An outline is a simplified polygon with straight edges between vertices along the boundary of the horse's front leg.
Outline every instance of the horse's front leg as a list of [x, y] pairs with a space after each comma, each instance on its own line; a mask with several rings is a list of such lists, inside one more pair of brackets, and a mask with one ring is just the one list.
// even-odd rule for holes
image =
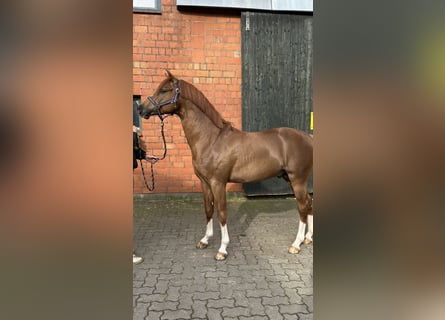
[[212, 183], [212, 190], [215, 198], [215, 202], [218, 215], [219, 222], [221, 230], [221, 244], [218, 252], [215, 257], [216, 260], [225, 260], [228, 254], [227, 251], [227, 247], [230, 241], [227, 226], [227, 214], [226, 191], [226, 185], [223, 183]]
[[203, 249], [207, 247], [209, 239], [213, 236], [213, 218], [212, 220], [214, 209], [214, 197], [209, 185], [203, 180], [201, 180], [201, 185], [203, 192], [204, 200], [204, 204], [206, 216], [207, 225], [206, 226], [206, 232], [204, 236], [197, 244], [197, 248]]

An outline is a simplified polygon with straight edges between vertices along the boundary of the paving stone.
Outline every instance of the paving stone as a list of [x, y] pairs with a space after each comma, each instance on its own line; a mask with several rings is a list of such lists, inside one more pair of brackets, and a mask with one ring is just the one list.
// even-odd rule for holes
[[298, 314], [298, 316], [299, 320], [313, 320], [313, 313], [307, 314], [303, 314], [302, 313]]
[[205, 301], [195, 300], [192, 306], [193, 311], [192, 318], [195, 319], [202, 318], [206, 318], [207, 312], [207, 302]]
[[220, 284], [220, 297], [223, 298], [232, 298], [233, 296], [233, 290], [232, 286], [228, 285], [226, 285], [222, 284], [221, 286]]
[[307, 286], [312, 286], [313, 280], [312, 274], [301, 274], [301, 276], [300, 276], [302, 281], [304, 281]]
[[273, 283], [269, 283], [268, 286], [270, 290], [271, 291], [273, 296], [285, 296], [285, 292], [281, 285], [281, 282], [271, 282]]
[[288, 305], [279, 305], [280, 313], [285, 314], [291, 314], [306, 313], [308, 312], [307, 307], [305, 304], [292, 304]]
[[311, 287], [301, 287], [297, 289], [299, 294], [302, 295], [313, 295], [313, 288]]
[[180, 279], [175, 281], [174, 284], [174, 285], [182, 288], [183, 289], [188, 288], [194, 284], [193, 280], [190, 279], [186, 279], [182, 278]]
[[289, 304], [289, 300], [288, 297], [277, 296], [275, 297], [270, 298], [268, 297], [262, 297], [263, 305], [278, 305]]
[[206, 291], [220, 291], [220, 283], [219, 279], [215, 278], [207, 278], [205, 282], [205, 285]]
[[212, 266], [208, 265], [206, 266], [202, 266], [199, 268], [199, 272], [200, 274], [210, 272], [216, 272], [216, 266]]
[[166, 294], [169, 287], [169, 281], [162, 280], [158, 280], [155, 287], [154, 293], [165, 294]]
[[182, 265], [178, 263], [177, 263], [173, 265], [171, 269], [171, 273], [174, 274], [182, 274], [184, 269]]
[[291, 304], [295, 303], [298, 304], [302, 304], [303, 302], [302, 296], [298, 294], [297, 290], [292, 288], [287, 288], [283, 291], [285, 291], [285, 295], [288, 297]]
[[245, 282], [241, 283], [238, 283], [233, 286], [233, 289], [236, 290], [242, 291], [249, 290], [249, 289], [252, 290], [256, 288], [256, 284], [253, 282], [249, 283]]
[[221, 315], [221, 310], [209, 308], [207, 312], [207, 316], [208, 320], [223, 320], [222, 316]]
[[148, 294], [148, 295], [152, 294], [155, 288], [154, 288], [147, 286], [145, 287], [139, 287], [133, 288], [133, 295], [136, 296], [140, 295], [141, 294]]
[[199, 272], [194, 274], [193, 284], [201, 286], [201, 285], [205, 285], [206, 281], [205, 273], [201, 273]]
[[[246, 263], [249, 264], [257, 264], [258, 262], [257, 257], [254, 255], [249, 255], [251, 254], [247, 255], [246, 256]], [[253, 252], [251, 251], [253, 250], [249, 250], [249, 253]], [[260, 251], [259, 252], [258, 250], [259, 254], [261, 254]]]
[[286, 281], [288, 282], [284, 282], [280, 285], [284, 288], [303, 288], [305, 287], [305, 283], [302, 281]]
[[[150, 311], [149, 310], [148, 315], [144, 320], [157, 320], [161, 319], [161, 317], [163, 313], [161, 310], [160, 312], [154, 311]], [[134, 318], [133, 320], [135, 320]]]
[[138, 319], [144, 319], [148, 313], [148, 309], [150, 305], [147, 303], [143, 303], [139, 302], [133, 309], [133, 318], [134, 320]]
[[181, 295], [179, 297], [179, 304], [178, 308], [183, 309], [191, 309], [194, 303], [192, 299], [193, 294], [191, 293], [181, 293]]
[[201, 292], [205, 292], [205, 286], [203, 285], [185, 285], [187, 286], [182, 286], [182, 290], [180, 291], [187, 293]]
[[289, 259], [284, 259], [272, 258], [273, 259], [269, 259], [269, 263], [272, 264], [281, 264], [290, 262], [287, 260]]
[[313, 296], [301, 296], [301, 297], [303, 301], [307, 306], [310, 313], [313, 313]]
[[272, 267], [273, 274], [271, 275], [279, 275], [286, 276], [285, 270], [282, 268], [281, 264], [273, 264]]
[[147, 274], [144, 279], [143, 287], [155, 287], [157, 283], [159, 275]]
[[241, 271], [243, 271], [248, 270], [246, 271], [260, 270], [260, 265], [256, 264], [251, 265], [249, 264], [244, 264], [246, 265], [241, 265], [237, 268]]
[[[303, 281], [303, 280], [300, 274], [295, 270], [295, 265], [293, 269], [289, 269], [285, 270], [284, 271], [290, 281]], [[311, 283], [312, 285], [312, 282]]]
[[265, 311], [266, 315], [270, 318], [268, 319], [279, 320], [280, 320], [284, 319], [282, 314], [279, 311], [279, 307], [277, 306], [265, 306]]
[[216, 308], [231, 307], [233, 308], [235, 304], [235, 303], [234, 299], [220, 299], [216, 300], [208, 300], [207, 307], [212, 308]]
[[266, 276], [266, 281], [270, 283], [271, 282], [281, 282], [288, 281], [290, 280], [288, 276], [286, 275], [269, 275], [271, 276]]
[[241, 291], [234, 291], [233, 293], [233, 297], [235, 300], [235, 305], [238, 306], [243, 306], [247, 307], [249, 304], [249, 302], [245, 294], [245, 292]]
[[250, 316], [250, 309], [245, 307], [236, 307], [232, 308], [223, 308], [223, 309], [222, 315], [225, 320], [228, 316], [229, 317]]
[[148, 274], [160, 275], [161, 274], [168, 274], [170, 273], [170, 269], [168, 268], [151, 268], [148, 270]]
[[171, 310], [166, 310], [162, 316], [161, 319], [171, 320], [176, 319], [191, 319], [192, 310], [185, 310], [179, 309], [181, 310], [169, 311]]
[[193, 299], [196, 300], [204, 300], [215, 299], [219, 299], [220, 293], [218, 292], [197, 292], [193, 294]]
[[161, 294], [141, 294], [138, 299], [137, 302], [138, 303], [147, 303], [155, 301], [157, 302], [161, 302], [165, 300], [166, 296], [167, 295]]
[[285, 314], [284, 317], [285, 320], [300, 320], [300, 319], [299, 315], [294, 314], [290, 315], [291, 314]]
[[268, 289], [261, 289], [259, 290], [247, 290], [246, 293], [246, 297], [272, 297], [272, 292]]
[[152, 302], [149, 308], [149, 310], [159, 311], [170, 310], [176, 310], [178, 305], [178, 303], [176, 302], [171, 302], [167, 301], [169, 302]]
[[176, 287], [170, 286], [167, 290], [167, 295], [166, 300], [171, 301], [178, 301], [180, 296], [180, 287]]
[[226, 278], [228, 275], [228, 273], [223, 271], [213, 271], [211, 272], [206, 272], [206, 278]]
[[265, 315], [265, 309], [262, 303], [262, 302], [261, 298], [248, 298], [249, 303], [250, 313], [253, 315]]
[[195, 245], [205, 233], [205, 222], [201, 197], [197, 200], [182, 199], [154, 200], [148, 197], [134, 199], [134, 249], [146, 260], [142, 264], [133, 266], [133, 320], [170, 319], [197, 319], [224, 320], [264, 319], [277, 320], [288, 319], [313, 320], [313, 270], [312, 245], [304, 245], [299, 255], [289, 255], [286, 250], [295, 237], [298, 224], [295, 199], [238, 200], [228, 201], [230, 244], [228, 248], [229, 254], [227, 260], [220, 262], [213, 260], [220, 243], [220, 234], [217, 219], [214, 219], [215, 235], [205, 250], [196, 250]]

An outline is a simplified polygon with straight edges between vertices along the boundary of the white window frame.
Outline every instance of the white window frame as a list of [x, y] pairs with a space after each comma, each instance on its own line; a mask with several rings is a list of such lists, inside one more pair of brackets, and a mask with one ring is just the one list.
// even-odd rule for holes
[[161, 0], [133, 0], [133, 12], [150, 13], [161, 13]]
[[313, 0], [176, 0], [176, 6], [181, 6], [213, 7], [224, 8], [247, 9], [259, 10], [276, 11], [310, 12], [313, 12]]

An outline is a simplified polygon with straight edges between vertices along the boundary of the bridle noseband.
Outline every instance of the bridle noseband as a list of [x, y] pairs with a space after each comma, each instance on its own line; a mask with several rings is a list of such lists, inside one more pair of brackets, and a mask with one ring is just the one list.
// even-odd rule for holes
[[159, 118], [163, 121], [164, 117], [161, 112], [160, 110], [161, 108], [162, 107], [169, 104], [174, 104], [175, 106], [175, 110], [177, 107], [177, 102], [179, 97], [180, 91], [180, 84], [178, 79], [177, 86], [175, 89], [175, 95], [172, 99], [159, 103], [156, 102], [153, 97], [149, 96], [147, 98], [155, 107]]

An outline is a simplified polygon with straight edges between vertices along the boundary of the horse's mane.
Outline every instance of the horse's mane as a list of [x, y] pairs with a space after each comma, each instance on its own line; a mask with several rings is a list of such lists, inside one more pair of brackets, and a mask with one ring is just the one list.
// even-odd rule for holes
[[220, 114], [204, 95], [201, 91], [191, 84], [183, 80], [180, 80], [180, 86], [181, 94], [184, 98], [189, 100], [195, 104], [217, 127], [221, 129], [231, 124], [223, 118]]

